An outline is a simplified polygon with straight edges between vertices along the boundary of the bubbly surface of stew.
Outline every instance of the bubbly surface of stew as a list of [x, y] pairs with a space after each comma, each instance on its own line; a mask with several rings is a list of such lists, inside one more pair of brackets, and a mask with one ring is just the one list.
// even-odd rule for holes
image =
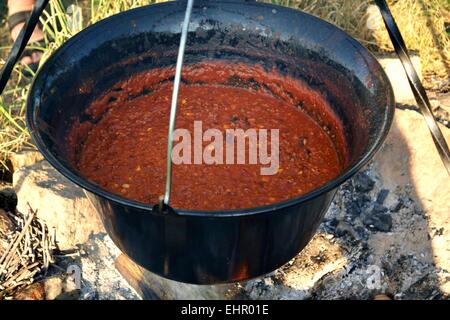
[[[339, 175], [344, 168], [347, 156], [344, 131], [340, 122], [322, 96], [301, 82], [260, 67], [210, 61], [196, 65], [189, 65], [184, 68], [175, 128], [187, 129], [191, 134], [192, 164], [173, 164], [171, 206], [180, 209], [205, 210], [225, 210], [256, 207], [287, 200], [314, 190]], [[155, 205], [164, 193], [165, 184], [168, 128], [172, 88], [173, 68], [145, 71], [117, 84], [101, 97], [93, 102], [86, 111], [86, 118], [83, 122], [75, 121], [70, 131], [68, 142], [73, 162], [82, 175], [108, 191], [126, 198]], [[269, 164], [250, 164], [247, 144], [245, 164], [226, 164], [225, 157], [227, 144], [231, 143], [227, 129], [268, 129], [267, 153], [270, 157], [270, 129], [279, 129], [279, 166], [274, 175], [261, 175], [261, 167], [269, 167]], [[194, 121], [201, 121], [203, 131], [213, 128], [223, 133], [223, 164], [194, 164]], [[214, 155], [215, 150], [211, 150], [211, 141], [202, 141], [202, 151]]]

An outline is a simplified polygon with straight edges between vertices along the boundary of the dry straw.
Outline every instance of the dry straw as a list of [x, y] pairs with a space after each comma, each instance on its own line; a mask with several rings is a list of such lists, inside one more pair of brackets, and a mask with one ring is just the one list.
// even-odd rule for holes
[[50, 232], [44, 223], [36, 217], [36, 212], [29, 205], [29, 210], [28, 214], [24, 215], [20, 213], [15, 214], [7, 212], [16, 229], [9, 234], [9, 244], [0, 259], [0, 299], [9, 299], [13, 297], [16, 292], [32, 283], [36, 280], [45, 275], [50, 265], [54, 263], [54, 254], [57, 249], [54, 230]]

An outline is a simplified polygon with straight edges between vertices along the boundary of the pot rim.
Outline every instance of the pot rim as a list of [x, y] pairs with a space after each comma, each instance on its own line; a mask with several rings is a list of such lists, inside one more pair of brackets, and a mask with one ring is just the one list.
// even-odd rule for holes
[[[205, 217], [213, 218], [247, 216], [269, 213], [306, 202], [334, 190], [354, 175], [371, 160], [383, 143], [388, 133], [392, 123], [395, 109], [395, 100], [392, 87], [388, 78], [378, 61], [367, 49], [345, 31], [338, 27], [324, 20], [299, 10], [272, 4], [256, 2], [244, 2], [248, 5], [266, 6], [276, 9], [293, 11], [297, 14], [303, 14], [337, 29], [352, 41], [367, 54], [378, 69], [386, 84], [388, 103], [385, 107], [385, 117], [382, 122], [383, 127], [380, 129], [380, 133], [370, 147], [357, 161], [338, 176], [319, 187], [305, 194], [273, 204], [249, 208], [212, 211], [178, 209], [173, 208], [176, 214], [182, 216]], [[35, 86], [37, 81], [44, 75], [48, 65], [60, 54], [68, 49], [75, 41], [79, 41], [97, 27], [107, 23], [120, 16], [152, 6], [162, 6], [173, 5], [175, 1], [153, 4], [121, 12], [101, 20], [79, 32], [68, 40], [52, 54], [38, 71], [33, 80], [26, 102], [26, 121], [32, 138], [37, 148], [54, 168], [71, 181], [85, 190], [121, 205], [139, 209], [149, 214], [161, 214], [153, 210], [154, 205], [146, 204], [125, 198], [107, 191], [86, 179], [64, 165], [50, 152], [39, 133], [38, 127], [35, 122], [35, 107], [30, 101], [33, 92], [37, 90]], [[238, 2], [236, 1], [224, 0], [227, 2]]]

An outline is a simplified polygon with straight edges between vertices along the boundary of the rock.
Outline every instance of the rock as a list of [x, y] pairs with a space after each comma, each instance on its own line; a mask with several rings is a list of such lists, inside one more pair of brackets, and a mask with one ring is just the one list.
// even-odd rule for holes
[[433, 236], [442, 236], [444, 233], [444, 229], [442, 226], [441, 228], [435, 229]]
[[355, 231], [357, 234], [359, 239], [362, 239], [367, 240], [367, 236], [368, 236], [366, 228], [363, 227], [358, 225], [358, 226], [355, 227]]
[[7, 240], [8, 234], [10, 234], [14, 229], [14, 225], [13, 223], [7, 214], [3, 209], [0, 209], [0, 257], [1, 257], [7, 248], [9, 243], [8, 238]]
[[374, 211], [373, 210], [371, 214], [366, 214], [363, 220], [363, 222], [369, 229], [377, 231], [386, 232], [387, 232], [391, 231], [392, 225], [392, 218], [390, 214], [382, 213]]
[[359, 192], [368, 192], [372, 190], [374, 186], [374, 181], [366, 174], [362, 172], [358, 173], [358, 175], [357, 173], [353, 179], [355, 190]]
[[17, 204], [17, 197], [14, 189], [7, 186], [0, 186], [0, 208], [4, 209], [8, 211], [14, 212], [16, 208]]
[[86, 197], [82, 189], [78, 187], [64, 177], [45, 161], [40, 161], [30, 166], [24, 167], [14, 172], [13, 179], [13, 184], [19, 200], [17, 209], [22, 212], [28, 211], [27, 203], [29, 203], [34, 210], [37, 210], [37, 216], [44, 221], [45, 221], [49, 228], [55, 227], [56, 231], [56, 239], [60, 249], [69, 249], [80, 243], [85, 243], [91, 234], [96, 233], [103, 232], [103, 226], [97, 214]]
[[20, 151], [12, 154], [9, 159], [10, 159], [13, 171], [16, 171], [24, 167], [27, 167], [33, 165], [38, 162], [43, 160], [44, 158], [42, 154], [38, 151], [34, 149], [24, 149]]
[[63, 277], [55, 276], [57, 277], [52, 277], [46, 280], [44, 284], [45, 291], [47, 295], [48, 300], [54, 300], [60, 295], [63, 293], [63, 283], [64, 279]]
[[354, 237], [355, 237], [355, 232], [350, 224], [344, 221], [339, 221], [339, 222], [336, 228], [335, 232], [337, 236], [343, 236], [346, 234], [348, 234]]
[[377, 197], [376, 202], [381, 205], [383, 204], [389, 193], [389, 190], [385, 189], [383, 189], [378, 193]]
[[79, 290], [74, 286], [73, 282], [69, 276], [64, 274], [54, 275], [55, 276], [48, 277], [38, 282], [32, 284], [26, 287], [15, 294], [14, 298], [18, 300], [75, 300], [79, 298]]
[[389, 210], [384, 206], [382, 205], [377, 202], [377, 203], [374, 204], [372, 209], [372, 213], [376, 213], [374, 214], [381, 213], [385, 213]]
[[76, 286], [72, 278], [67, 275], [59, 275], [47, 278], [43, 281], [45, 290], [46, 300], [77, 300], [80, 296], [80, 290], [76, 288]]
[[361, 213], [362, 209], [360, 205], [356, 202], [353, 202], [353, 201], [346, 204], [346, 209], [348, 213], [352, 216], [359, 216]]
[[373, 32], [375, 32], [385, 27], [384, 26], [384, 25], [382, 16], [379, 9], [376, 5], [372, 4], [373, 5], [368, 5], [366, 11], [366, 15], [367, 19], [366, 20], [366, 25], [367, 29]]
[[[394, 91], [396, 101], [400, 103], [409, 103], [414, 100], [414, 96], [412, 92], [407, 79], [406, 74], [400, 61], [395, 54], [390, 57], [382, 57], [378, 59], [378, 60], [386, 73], [389, 79]], [[421, 64], [420, 57], [416, 55], [411, 55], [411, 58], [413, 65], [417, 72], [420, 78], [422, 79], [421, 70]]]
[[339, 220], [335, 218], [334, 218], [329, 221], [329, 225], [333, 228], [334, 228], [339, 224]]
[[433, 108], [433, 113], [437, 118], [446, 120], [448, 125], [448, 121], [450, 121], [450, 114], [447, 110], [440, 106], [435, 107], [437, 108]]
[[34, 283], [23, 289], [14, 295], [14, 299], [19, 300], [45, 300], [45, 291], [44, 284], [41, 282], [36, 282], [38, 283]]
[[435, 116], [445, 121], [450, 122], [450, 93], [446, 93], [442, 94], [439, 94], [435, 99], [431, 98], [430, 97], [430, 102], [433, 108], [433, 112]]

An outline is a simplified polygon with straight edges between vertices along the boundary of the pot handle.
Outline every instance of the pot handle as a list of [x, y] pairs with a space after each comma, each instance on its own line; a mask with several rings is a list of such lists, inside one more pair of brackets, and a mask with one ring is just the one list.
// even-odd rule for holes
[[450, 152], [446, 141], [434, 117], [430, 103], [427, 94], [411, 61], [406, 45], [395, 21], [385, 0], [375, 0], [375, 2], [381, 12], [385, 25], [387, 29], [395, 50], [402, 64], [407, 76], [408, 80], [416, 101], [431, 134], [437, 150], [448, 173], [450, 176]]
[[37, 0], [33, 8], [30, 16], [24, 27], [20, 32], [17, 38], [14, 43], [5, 63], [1, 71], [0, 78], [0, 96], [5, 88], [15, 65], [21, 56], [36, 26], [39, 21], [39, 18], [49, 1], [50, 0]]

